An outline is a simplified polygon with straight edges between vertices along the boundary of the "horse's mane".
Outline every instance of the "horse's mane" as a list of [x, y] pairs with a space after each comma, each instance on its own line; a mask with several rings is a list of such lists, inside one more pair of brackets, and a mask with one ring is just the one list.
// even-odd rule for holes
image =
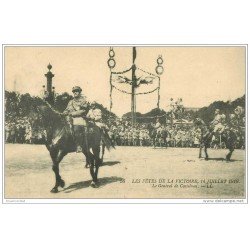
[[50, 119], [54, 118], [55, 120], [60, 121], [64, 121], [62, 113], [61, 113], [53, 108], [47, 101], [39, 97], [36, 97], [36, 105], [39, 106], [45, 106], [47, 109], [45, 113], [46, 115], [50, 117]]
[[51, 111], [59, 115], [62, 115], [62, 113], [61, 113], [56, 110], [45, 100], [39, 97], [36, 97], [35, 99], [38, 104], [38, 106], [42, 105], [46, 105], [49, 109], [50, 108]]
[[196, 118], [194, 124], [195, 124], [199, 126], [203, 126], [208, 127], [208, 125], [204, 122], [205, 121], [200, 118]]
[[49, 107], [51, 111], [58, 115], [62, 115], [63, 114], [53, 108], [47, 101], [44, 101], [45, 105], [47, 105], [48, 109]]

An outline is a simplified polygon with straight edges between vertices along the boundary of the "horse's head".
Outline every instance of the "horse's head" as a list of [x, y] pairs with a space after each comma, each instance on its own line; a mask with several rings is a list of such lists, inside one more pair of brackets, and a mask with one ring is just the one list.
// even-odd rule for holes
[[204, 121], [202, 119], [198, 118], [197, 117], [194, 121], [194, 125], [197, 127], [199, 127], [203, 125], [204, 125]]
[[35, 98], [31, 104], [30, 107], [30, 111], [28, 116], [30, 121], [31, 125], [39, 124], [39, 125], [43, 124], [44, 120], [49, 119], [50, 119], [50, 115], [51, 109], [49, 105], [43, 100], [39, 98]]
[[88, 102], [87, 109], [94, 109], [98, 108], [98, 106], [97, 102], [93, 101], [95, 102], [89, 103]]

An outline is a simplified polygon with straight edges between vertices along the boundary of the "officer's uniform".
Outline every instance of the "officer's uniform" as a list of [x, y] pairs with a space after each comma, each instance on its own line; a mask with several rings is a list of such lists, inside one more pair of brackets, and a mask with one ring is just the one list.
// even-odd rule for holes
[[238, 124], [238, 127], [245, 127], [245, 123], [244, 110], [242, 107], [238, 106], [237, 107], [234, 111], [235, 115], [235, 117], [236, 121], [234, 122]]
[[234, 113], [232, 114], [230, 114], [230, 128], [237, 131], [237, 130], [241, 130], [241, 127], [245, 127], [244, 120], [244, 111], [242, 107], [238, 106], [234, 111]]
[[[85, 97], [81, 95], [79, 97], [75, 98], [69, 102], [67, 107], [64, 112], [64, 114], [69, 115], [72, 117], [73, 121], [74, 137], [77, 144], [77, 152], [82, 151], [81, 146], [83, 143], [83, 135], [87, 127], [87, 125], [86, 121], [83, 117], [85, 114], [86, 116], [88, 104]], [[79, 87], [77, 86], [72, 89], [72, 92], [77, 91], [81, 92], [83, 90]]]
[[214, 128], [213, 132], [216, 133], [218, 132], [221, 133], [223, 132], [225, 128], [225, 124], [226, 116], [224, 114], [220, 114], [218, 112], [215, 116], [214, 120], [211, 123], [212, 126], [214, 126]]
[[68, 105], [64, 112], [66, 114], [72, 115], [73, 121], [73, 125], [80, 126], [87, 126], [86, 121], [83, 117], [83, 115], [81, 111], [86, 111], [88, 105], [85, 97], [84, 96], [80, 96], [79, 98], [71, 100], [70, 101], [68, 104]]
[[233, 129], [237, 128], [239, 124], [238, 119], [238, 117], [234, 114], [230, 114], [229, 117], [230, 118], [229, 121], [229, 126], [232, 130]]

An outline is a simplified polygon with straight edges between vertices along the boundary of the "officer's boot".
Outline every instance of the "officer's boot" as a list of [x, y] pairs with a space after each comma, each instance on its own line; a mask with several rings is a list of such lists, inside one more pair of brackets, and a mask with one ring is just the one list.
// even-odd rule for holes
[[77, 153], [82, 152], [82, 144], [83, 132], [80, 127], [81, 126], [74, 126], [74, 137], [77, 147], [76, 151]]
[[84, 126], [83, 128], [83, 132], [82, 143], [85, 149], [88, 151], [89, 146], [88, 137], [89, 130], [87, 126]]

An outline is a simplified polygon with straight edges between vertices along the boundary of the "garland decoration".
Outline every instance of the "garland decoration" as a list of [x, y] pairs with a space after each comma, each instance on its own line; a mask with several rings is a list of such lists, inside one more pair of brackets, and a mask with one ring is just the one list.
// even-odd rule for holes
[[116, 72], [112, 71], [111, 74], [123, 74], [129, 72], [131, 69], [132, 71], [132, 66], [128, 69], [120, 72]]
[[[156, 87], [156, 88], [150, 91], [145, 92], [135, 93], [135, 95], [140, 95], [152, 93], [156, 91], [157, 89], [159, 92], [159, 86]], [[123, 90], [122, 90], [116, 87], [115, 85], [111, 84], [112, 88], [114, 88], [119, 91], [126, 94], [130, 94], [130, 95], [133, 93]]]
[[[140, 68], [135, 65], [136, 52], [136, 48], [134, 46], [133, 49], [133, 63], [131, 67], [123, 71], [118, 72], [114, 71], [112, 71], [115, 67], [116, 66], [116, 62], [114, 58], [115, 57], [115, 53], [112, 46], [111, 48], [110, 46], [109, 54], [109, 58], [107, 62], [110, 69], [110, 112], [111, 112], [113, 104], [112, 95], [113, 89], [115, 89], [120, 92], [125, 94], [132, 95], [144, 95], [152, 93], [156, 91], [157, 91], [157, 108], [161, 107], [160, 106], [160, 75], [162, 75], [164, 71], [163, 65], [164, 59], [163, 61], [162, 55], [159, 55], [156, 61], [157, 65], [155, 69], [156, 74], [151, 73], [144, 70]], [[114, 84], [127, 84], [131, 86], [134, 91], [139, 88], [141, 84], [147, 84], [147, 85], [155, 83], [154, 80], [158, 78], [158, 86], [152, 90], [144, 92], [134, 93], [133, 93], [129, 91], [123, 90], [118, 87]], [[142, 73], [140, 77], [136, 78], [135, 69], [144, 73], [148, 75], [144, 76]], [[134, 79], [128, 79], [130, 78], [124, 75], [122, 75], [132, 70], [132, 78]], [[116, 75], [116, 79], [112, 79], [114, 75]], [[158, 117], [163, 117], [161, 116], [155, 116]], [[151, 118], [156, 118], [154, 117], [148, 117]]]

